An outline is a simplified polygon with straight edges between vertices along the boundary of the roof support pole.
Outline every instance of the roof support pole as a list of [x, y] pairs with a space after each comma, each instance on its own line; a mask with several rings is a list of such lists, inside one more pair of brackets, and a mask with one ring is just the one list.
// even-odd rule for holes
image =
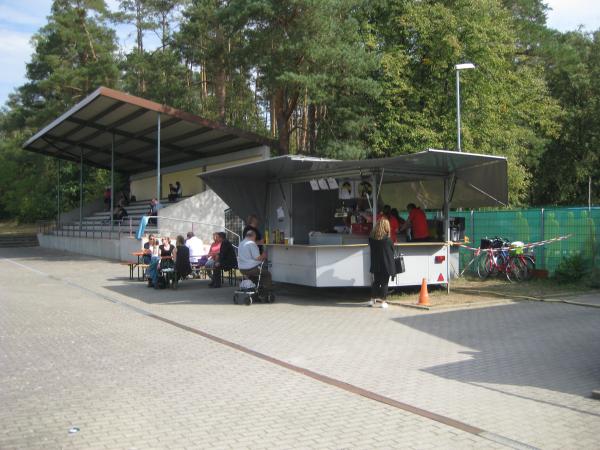
[[56, 225], [57, 229], [60, 227], [61, 217], [60, 194], [61, 188], [61, 159], [57, 159], [58, 166], [57, 173], [57, 214]]
[[79, 147], [80, 153], [80, 165], [79, 176], [80, 174], [79, 183], [79, 219], [79, 230], [81, 233], [82, 227], [83, 213], [82, 209], [83, 203], [83, 151], [82, 147]]
[[160, 203], [161, 195], [161, 182], [160, 163], [160, 159], [161, 153], [160, 149], [161, 141], [161, 117], [159, 112], [157, 115], [157, 199]]
[[115, 139], [115, 135], [113, 131], [112, 135], [111, 148], [111, 194], [110, 205], [111, 233], [114, 228], [113, 214], [114, 208], [114, 161]]

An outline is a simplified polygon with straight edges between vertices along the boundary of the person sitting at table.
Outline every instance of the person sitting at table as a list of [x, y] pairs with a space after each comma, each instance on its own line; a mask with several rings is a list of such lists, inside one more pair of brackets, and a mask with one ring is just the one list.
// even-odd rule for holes
[[150, 264], [151, 259], [153, 251], [153, 247], [155, 242], [155, 238], [153, 234], [150, 234], [148, 239], [143, 245], [142, 252], [144, 253], [143, 258], [143, 263], [146, 264]]
[[149, 249], [151, 253], [150, 258], [149, 266], [147, 270], [146, 275], [148, 279], [148, 287], [153, 287], [158, 288], [158, 283], [159, 267], [161, 259], [160, 258], [160, 244], [159, 240], [155, 238], [153, 243], [149, 244]]
[[161, 245], [159, 247], [160, 252], [160, 256], [161, 258], [168, 257], [172, 257], [174, 247], [173, 246], [169, 237], [164, 237], [163, 236]]
[[260, 282], [264, 289], [268, 294], [272, 289], [272, 277], [265, 264], [261, 270], [259, 266], [266, 261], [267, 257], [266, 253], [260, 254], [258, 247], [256, 244], [256, 234], [250, 229], [246, 234], [244, 239], [240, 244], [238, 251], [238, 266], [242, 274], [250, 278], [252, 278], [255, 283], [260, 273]]
[[400, 231], [405, 231], [410, 228], [411, 234], [411, 242], [424, 242], [429, 240], [429, 231], [425, 213], [413, 203], [409, 203], [407, 206], [407, 210], [409, 214], [408, 218], [405, 223], [401, 226]]
[[218, 258], [220, 252], [221, 242], [220, 238], [219, 233], [215, 232], [213, 235], [213, 241], [210, 246], [206, 261], [205, 260], [204, 266], [206, 269], [210, 269], [214, 267], [215, 263]]
[[219, 253], [216, 255], [211, 277], [211, 282], [208, 287], [220, 288], [222, 279], [222, 271], [229, 270], [237, 268], [237, 259], [234, 247], [227, 238], [225, 232], [219, 232], [217, 233], [220, 244]]
[[189, 251], [190, 259], [190, 263], [194, 264], [198, 264], [203, 257], [204, 249], [204, 245], [202, 240], [193, 234], [195, 233], [191, 231], [187, 233], [187, 239], [185, 243], [186, 247], [188, 247]]
[[175, 267], [176, 272], [179, 279], [184, 279], [192, 273], [192, 268], [190, 263], [190, 259], [189, 248], [185, 244], [184, 239], [182, 235], [178, 235], [176, 239], [176, 248], [174, 249]]

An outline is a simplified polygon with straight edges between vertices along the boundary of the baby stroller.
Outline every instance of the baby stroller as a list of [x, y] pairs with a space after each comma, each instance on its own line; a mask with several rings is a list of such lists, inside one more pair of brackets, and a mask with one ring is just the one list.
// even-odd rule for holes
[[275, 300], [275, 295], [271, 292], [266, 292], [263, 288], [260, 282], [264, 262], [259, 265], [259, 273], [258, 277], [250, 277], [244, 276], [244, 278], [241, 282], [239, 288], [234, 291], [233, 300], [234, 304], [241, 304], [250, 305], [257, 302], [266, 303], [273, 303]]

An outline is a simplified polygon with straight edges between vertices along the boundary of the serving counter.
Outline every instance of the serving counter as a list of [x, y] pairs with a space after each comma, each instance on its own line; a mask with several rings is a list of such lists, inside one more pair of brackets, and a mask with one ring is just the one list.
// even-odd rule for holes
[[[270, 244], [266, 245], [271, 268], [272, 277], [274, 281], [317, 287], [367, 287], [371, 285], [370, 262], [370, 251], [367, 243], [343, 245], [292, 245]], [[449, 248], [445, 242], [420, 242], [418, 243], [400, 243], [394, 245], [404, 255], [406, 271], [390, 281], [390, 286], [398, 286], [419, 285], [425, 276], [428, 284], [447, 284], [448, 276]]]

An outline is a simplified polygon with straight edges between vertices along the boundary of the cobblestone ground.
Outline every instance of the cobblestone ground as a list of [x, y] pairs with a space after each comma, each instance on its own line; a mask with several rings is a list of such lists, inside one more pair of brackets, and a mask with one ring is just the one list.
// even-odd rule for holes
[[[509, 447], [520, 443], [541, 448], [599, 448], [600, 402], [589, 398], [592, 389], [600, 387], [600, 309], [560, 304], [522, 303], [467, 310], [429, 313], [398, 308], [380, 309], [364, 308], [364, 303], [330, 291], [282, 289], [275, 305], [234, 306], [231, 302], [232, 289], [210, 290], [204, 281], [188, 280], [177, 290], [153, 290], [126, 278], [127, 268], [114, 263], [40, 249], [2, 250], [0, 307], [0, 448], [245, 448], [506, 448], [498, 442], [507, 437]], [[328, 385], [136, 312], [124, 303], [220, 337], [281, 360], [494, 433], [499, 438], [492, 441]], [[66, 433], [72, 425], [81, 428], [75, 435]]]

